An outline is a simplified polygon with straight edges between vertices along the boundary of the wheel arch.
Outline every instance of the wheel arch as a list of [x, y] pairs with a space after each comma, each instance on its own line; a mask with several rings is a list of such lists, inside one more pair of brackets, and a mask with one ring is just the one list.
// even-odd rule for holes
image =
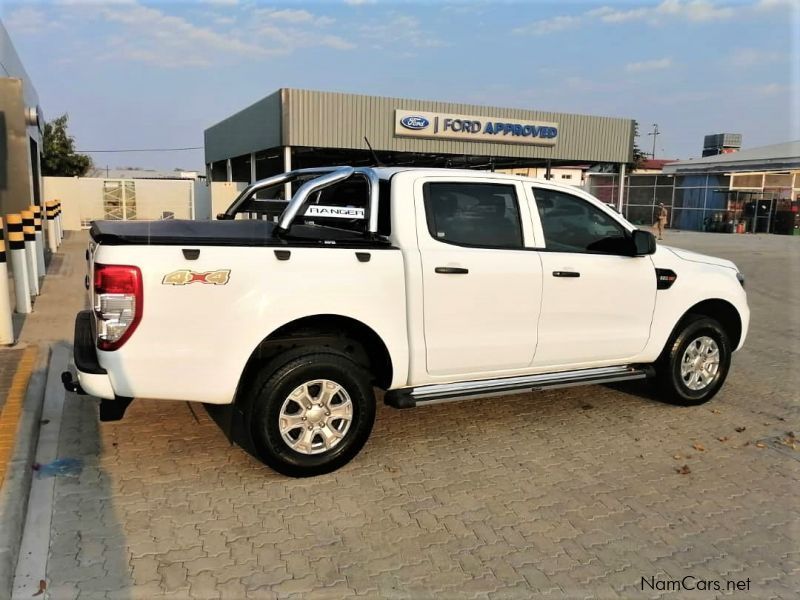
[[712, 318], [718, 321], [730, 339], [732, 349], [736, 349], [741, 339], [743, 324], [741, 315], [735, 306], [729, 301], [718, 298], [714, 298], [701, 301], [688, 308], [683, 314], [676, 325], [668, 341], [673, 339], [676, 332], [680, 330], [687, 320], [689, 318], [694, 315], [699, 315]]
[[278, 358], [281, 354], [302, 349], [303, 346], [329, 346], [333, 350], [349, 356], [354, 360], [368, 369], [374, 378], [374, 385], [385, 390], [391, 385], [394, 369], [391, 355], [386, 344], [381, 337], [372, 327], [354, 318], [336, 314], [318, 314], [298, 318], [283, 325], [266, 336], [258, 343], [249, 356], [237, 387], [236, 401], [246, 394], [239, 393], [246, 389], [246, 384], [256, 376], [263, 366]]

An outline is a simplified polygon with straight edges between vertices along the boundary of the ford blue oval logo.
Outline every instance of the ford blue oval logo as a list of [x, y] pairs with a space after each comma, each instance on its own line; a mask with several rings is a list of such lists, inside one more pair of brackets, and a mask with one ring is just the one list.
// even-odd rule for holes
[[428, 127], [430, 123], [428, 119], [420, 116], [408, 116], [400, 120], [401, 125], [407, 129], [416, 130], [420, 130]]

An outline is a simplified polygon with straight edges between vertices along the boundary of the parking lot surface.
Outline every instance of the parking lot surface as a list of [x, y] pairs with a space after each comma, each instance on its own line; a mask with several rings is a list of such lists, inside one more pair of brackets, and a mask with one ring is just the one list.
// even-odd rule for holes
[[[721, 393], [704, 407], [676, 408], [642, 396], [647, 386], [589, 387], [477, 400], [399, 412], [380, 405], [373, 435], [362, 453], [350, 465], [333, 474], [299, 481], [279, 476], [230, 443], [199, 405], [136, 400], [121, 423], [99, 424], [95, 402], [67, 395], [58, 456], [80, 460], [81, 469], [56, 477], [47, 566], [47, 594], [52, 598], [253, 597], [517, 598], [542, 597], [594, 598], [723, 597], [728, 581], [749, 586], [732, 598], [795, 598], [800, 585], [800, 441], [799, 387], [800, 341], [800, 238], [668, 232], [666, 243], [732, 259], [746, 275], [752, 314], [750, 334]], [[666, 584], [686, 577], [721, 582], [722, 591], [676, 592]]]

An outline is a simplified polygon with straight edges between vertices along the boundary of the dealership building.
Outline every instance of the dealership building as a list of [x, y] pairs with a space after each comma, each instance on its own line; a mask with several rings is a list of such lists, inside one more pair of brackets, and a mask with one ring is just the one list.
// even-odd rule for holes
[[[287, 170], [325, 165], [374, 165], [376, 157], [384, 165], [405, 166], [469, 168], [492, 170], [539, 169], [546, 175], [552, 170], [580, 165], [607, 172], [622, 172], [632, 160], [634, 121], [627, 119], [421, 100], [290, 89], [283, 88], [205, 130], [205, 159], [209, 182], [252, 182]], [[374, 151], [370, 152], [366, 139]]]

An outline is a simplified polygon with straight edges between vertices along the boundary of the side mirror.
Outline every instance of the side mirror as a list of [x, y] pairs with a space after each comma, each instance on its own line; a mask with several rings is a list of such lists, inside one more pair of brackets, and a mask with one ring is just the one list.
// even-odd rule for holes
[[637, 229], [632, 232], [633, 252], [634, 256], [640, 256], [649, 255], [655, 253], [657, 245], [655, 236], [651, 233], [645, 230]]

